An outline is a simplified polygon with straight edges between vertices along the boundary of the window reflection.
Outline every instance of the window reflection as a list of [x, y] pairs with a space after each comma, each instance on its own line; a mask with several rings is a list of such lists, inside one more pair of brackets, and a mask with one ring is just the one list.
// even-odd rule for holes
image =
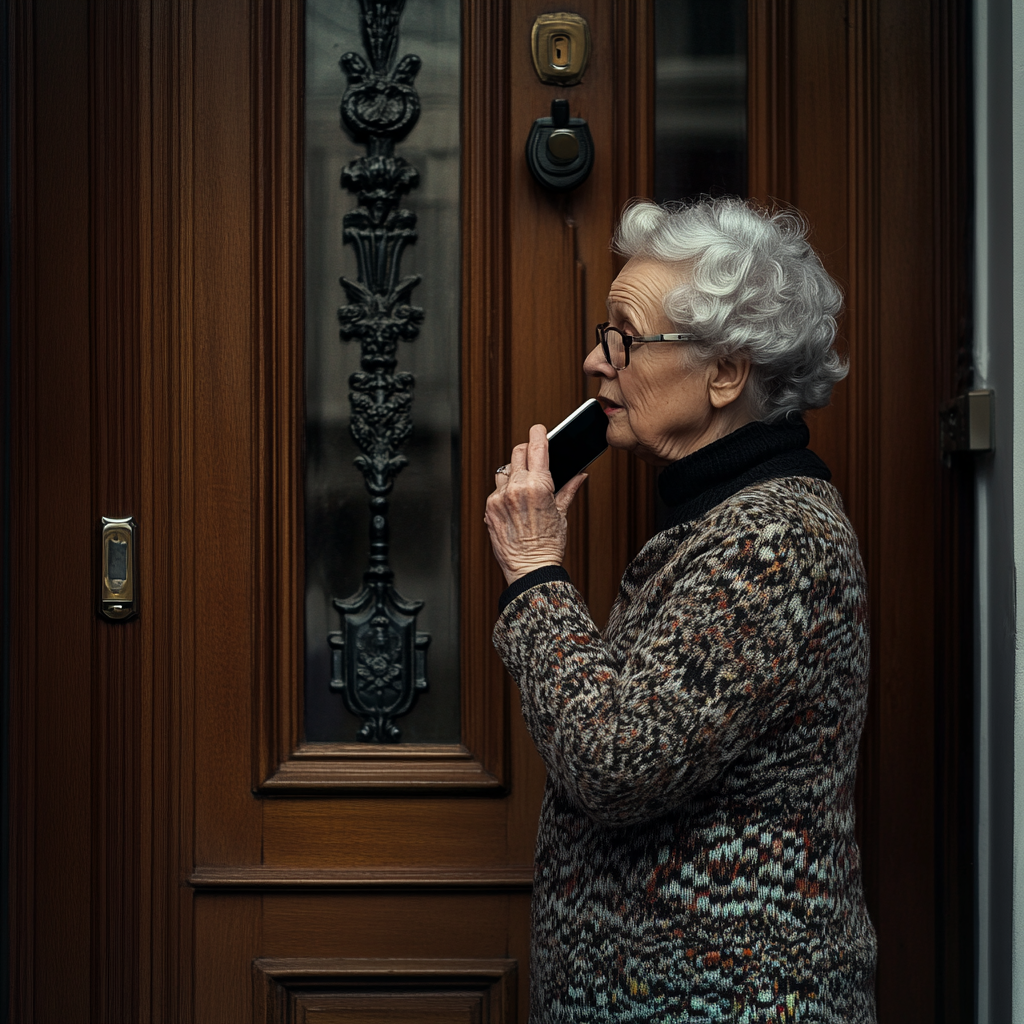
[[745, 195], [747, 190], [746, 96], [747, 88], [747, 0], [655, 0], [656, 55], [656, 123], [655, 198], [661, 202], [705, 195]]

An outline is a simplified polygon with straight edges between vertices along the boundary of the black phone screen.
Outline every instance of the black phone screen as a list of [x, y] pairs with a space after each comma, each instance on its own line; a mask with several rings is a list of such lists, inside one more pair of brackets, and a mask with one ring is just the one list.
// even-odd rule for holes
[[590, 399], [548, 434], [549, 467], [556, 491], [602, 454], [607, 447], [606, 433], [608, 422], [603, 407], [594, 399]]

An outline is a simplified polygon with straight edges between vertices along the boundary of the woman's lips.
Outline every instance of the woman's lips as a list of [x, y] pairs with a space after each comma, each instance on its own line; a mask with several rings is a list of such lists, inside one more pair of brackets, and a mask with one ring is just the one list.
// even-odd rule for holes
[[607, 416], [611, 416], [616, 412], [621, 410], [623, 407], [616, 404], [606, 398], [599, 396], [598, 400], [600, 403]]

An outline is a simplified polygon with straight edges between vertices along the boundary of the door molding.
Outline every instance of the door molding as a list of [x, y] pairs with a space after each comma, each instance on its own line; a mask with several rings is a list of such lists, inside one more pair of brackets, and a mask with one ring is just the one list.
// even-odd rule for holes
[[303, 114], [301, 100], [304, 25], [300, 4], [260, 0], [254, 20], [251, 61], [257, 191], [254, 208], [256, 324], [254, 416], [256, 486], [254, 627], [259, 643], [253, 789], [266, 794], [306, 791], [459, 790], [502, 792], [507, 780], [508, 682], [495, 652], [478, 641], [490, 632], [490, 609], [477, 595], [500, 592], [500, 578], [480, 522], [484, 498], [493, 486], [493, 452], [506, 446], [509, 433], [506, 380], [508, 291], [507, 254], [493, 243], [503, 230], [508, 124], [507, 10], [504, 5], [469, 4], [464, 8], [462, 186], [463, 247], [481, 258], [464, 262], [463, 393], [461, 536], [461, 744], [385, 744], [303, 743], [304, 577], [302, 433], [304, 380], [303, 358], [302, 171]]
[[285, 1024], [299, 1018], [306, 1019], [305, 1010], [314, 1009], [339, 1013], [372, 1008], [375, 1017], [389, 1009], [432, 1011], [431, 1020], [463, 1020], [487, 1024], [512, 1024], [516, 1019], [516, 961], [503, 959], [485, 960], [436, 959], [432, 960], [397, 960], [302, 958], [261, 958], [253, 961], [254, 1021], [260, 1024]]
[[442, 889], [447, 890], [500, 890], [533, 891], [533, 865], [504, 867], [492, 866], [482, 869], [431, 867], [403, 868], [335, 869], [284, 868], [253, 865], [249, 866], [198, 866], [188, 879], [188, 884], [196, 889], [219, 891], [224, 890], [404, 890]]

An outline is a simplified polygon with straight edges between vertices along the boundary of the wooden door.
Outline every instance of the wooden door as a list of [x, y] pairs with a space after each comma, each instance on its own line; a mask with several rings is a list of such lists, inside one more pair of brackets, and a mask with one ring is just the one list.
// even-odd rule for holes
[[768, 0], [751, 4], [750, 158], [752, 195], [784, 199], [804, 211], [813, 227], [812, 240], [847, 296], [840, 334], [850, 353], [851, 373], [828, 409], [811, 416], [812, 445], [830, 465], [860, 539], [869, 583], [872, 655], [870, 694], [858, 776], [858, 819], [868, 907], [879, 938], [878, 1003], [881, 1021], [959, 1021], [973, 1019], [972, 736], [971, 466], [941, 457], [938, 429], [940, 407], [971, 384], [970, 320], [967, 294], [969, 185], [966, 110], [969, 5], [958, 2]]
[[[465, 3], [463, 20], [461, 743], [440, 747], [354, 749], [303, 744], [301, 722], [302, 490], [301, 4], [268, 0], [11, 1], [10, 12], [14, 282], [12, 391], [10, 833], [11, 1020], [205, 1021], [322, 1019], [525, 1021], [532, 850], [543, 772], [488, 639], [501, 582], [480, 521], [493, 470], [533, 421], [553, 422], [587, 392], [578, 368], [616, 266], [606, 244], [623, 201], [652, 187], [652, 11], [644, 0], [587, 0], [572, 6], [589, 20], [595, 50], [583, 84], [561, 91], [538, 81], [529, 56], [530, 25], [545, 6], [525, 0]], [[862, 824], [871, 906], [881, 936], [880, 1002], [887, 1019], [930, 1021], [964, 996], [955, 833], [964, 816], [952, 755], [961, 751], [950, 713], [965, 699], [951, 630], [959, 608], [941, 596], [955, 565], [956, 483], [936, 459], [936, 406], [952, 390], [959, 304], [956, 46], [959, 9], [915, 0], [752, 0], [750, 7], [751, 193], [797, 203], [816, 226], [816, 241], [850, 296], [844, 332], [855, 368], [832, 409], [814, 419], [815, 446], [833, 466], [862, 539], [873, 587], [874, 696], [864, 758]], [[599, 463], [574, 511], [568, 565], [599, 619], [608, 611], [623, 564], [652, 528], [652, 475], [617, 452]], [[537, 188], [521, 159], [526, 134], [558, 94], [590, 123], [598, 153], [591, 179], [562, 200]], [[131, 513], [140, 521], [140, 618], [116, 627], [95, 617], [98, 517]]]
[[[614, 148], [611, 140], [649, 122], [646, 66], [649, 29], [640, 9], [600, 0], [583, 8], [595, 41], [588, 80], [570, 92], [574, 115], [586, 116], [598, 141], [598, 159], [590, 182], [570, 199], [554, 199], [535, 185], [520, 157], [533, 120], [567, 92], [538, 82], [527, 48], [536, 5], [467, 4], [464, 23], [463, 274], [462, 710], [460, 745], [304, 744], [302, 736], [302, 9], [300, 3], [24, 4], [16, 12], [23, 114], [42, 124], [45, 140], [29, 136], [16, 175], [27, 210], [48, 209], [60, 197], [71, 219], [48, 221], [70, 266], [52, 279], [37, 229], [18, 235], [28, 272], [23, 287], [56, 295], [70, 279], [77, 289], [71, 321], [46, 322], [50, 302], [25, 303], [25, 333], [52, 337], [69, 376], [55, 381], [36, 347], [18, 372], [26, 387], [62, 396], [74, 390], [74, 410], [59, 400], [52, 445], [36, 430], [25, 435], [24, 477], [56, 470], [73, 499], [47, 503], [74, 609], [60, 658], [93, 651], [88, 669], [40, 665], [34, 672], [57, 688], [40, 705], [26, 689], [15, 713], [25, 730], [18, 752], [52, 749], [52, 786], [69, 776], [82, 788], [15, 853], [15, 930], [45, 952], [22, 955], [12, 993], [17, 1019], [289, 1020], [311, 1011], [385, 1020], [525, 1020], [532, 852], [543, 773], [488, 637], [502, 584], [481, 523], [496, 464], [538, 420], [554, 423], [584, 396], [580, 364], [614, 268], [607, 245], [616, 211], [633, 194], [647, 191], [647, 142]], [[599, 610], [608, 611], [618, 578], [647, 521], [648, 487], [643, 472], [623, 458], [608, 458], [576, 513], [571, 567]], [[94, 525], [99, 515], [132, 512], [140, 522], [141, 611], [138, 620], [116, 627], [93, 618]], [[15, 771], [31, 807], [58, 809], [47, 768]], [[47, 735], [48, 701], [70, 679], [59, 713], [69, 732]], [[73, 867], [50, 889], [50, 872], [66, 857]], [[628, 60], [612, 61], [612, 42], [626, 43]], [[70, 907], [77, 928], [59, 927]]]

